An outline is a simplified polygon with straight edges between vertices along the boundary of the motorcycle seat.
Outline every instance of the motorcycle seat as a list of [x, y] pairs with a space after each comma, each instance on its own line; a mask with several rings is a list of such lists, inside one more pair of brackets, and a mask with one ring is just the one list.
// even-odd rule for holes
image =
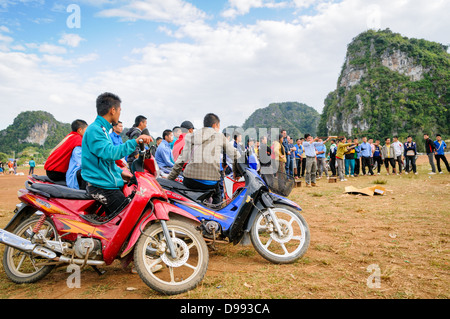
[[211, 197], [211, 195], [215, 192], [212, 190], [208, 190], [192, 189], [187, 187], [183, 184], [179, 182], [163, 178], [157, 178], [158, 183], [165, 189], [173, 190], [180, 193], [185, 196], [190, 198], [196, 201], [202, 202], [205, 199]]
[[29, 191], [34, 192], [49, 198], [75, 199], [78, 200], [89, 200], [93, 198], [84, 190], [73, 189], [65, 186], [55, 184], [51, 184], [35, 183], [27, 182], [26, 187]]
[[64, 186], [67, 186], [65, 181], [55, 181], [51, 180], [48, 176], [44, 175], [39, 175], [33, 174], [32, 177], [37, 180], [43, 182], [51, 183]]

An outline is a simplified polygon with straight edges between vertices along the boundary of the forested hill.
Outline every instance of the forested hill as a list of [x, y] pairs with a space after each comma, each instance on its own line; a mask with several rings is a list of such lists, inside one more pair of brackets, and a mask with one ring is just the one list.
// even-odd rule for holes
[[288, 135], [294, 138], [302, 137], [305, 133], [309, 133], [315, 136], [317, 132], [317, 127], [320, 115], [315, 109], [305, 104], [294, 102], [284, 102], [280, 103], [272, 103], [267, 107], [258, 109], [251, 114], [245, 121], [241, 127], [244, 130], [255, 128], [258, 133], [260, 128], [266, 128], [270, 134], [271, 128], [278, 129], [284, 129], [287, 131]]
[[11, 157], [19, 155], [24, 152], [25, 157], [30, 157], [35, 156], [39, 158], [45, 158], [48, 152], [60, 142], [71, 130], [70, 124], [60, 122], [56, 120], [52, 114], [44, 111], [27, 111], [19, 114], [14, 120], [12, 125], [10, 125], [5, 129], [0, 131], [0, 152], [6, 154]]
[[381, 31], [367, 31], [355, 37], [348, 47], [344, 65], [337, 82], [337, 88], [326, 97], [317, 133], [324, 135], [368, 136], [380, 138], [391, 137], [398, 134], [402, 139], [411, 133], [416, 140], [423, 140], [423, 133], [427, 132], [431, 135], [437, 133], [445, 135], [450, 134], [450, 56], [445, 45], [421, 39], [410, 39], [388, 29]]

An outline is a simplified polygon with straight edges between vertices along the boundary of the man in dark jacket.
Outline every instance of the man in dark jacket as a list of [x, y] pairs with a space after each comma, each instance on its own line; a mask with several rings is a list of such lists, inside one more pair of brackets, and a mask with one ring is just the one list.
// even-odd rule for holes
[[[126, 134], [127, 135], [129, 139], [135, 139], [141, 135], [143, 134], [143, 130], [147, 127], [147, 118], [141, 115], [140, 115], [136, 117], [135, 122], [133, 126]], [[139, 152], [139, 147], [135, 147], [137, 148], [132, 152], [134, 153], [129, 154], [127, 158], [127, 162], [129, 166], [130, 169], [133, 162], [138, 156]]]
[[435, 151], [436, 149], [434, 142], [430, 139], [428, 134], [424, 134], [425, 143], [425, 147], [426, 151], [432, 170], [433, 171], [428, 174], [436, 174], [436, 169], [434, 163], [434, 159], [433, 161]]

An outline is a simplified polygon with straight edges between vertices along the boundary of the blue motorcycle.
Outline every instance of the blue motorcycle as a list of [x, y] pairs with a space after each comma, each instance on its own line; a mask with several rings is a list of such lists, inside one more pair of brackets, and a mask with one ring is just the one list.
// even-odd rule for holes
[[[246, 242], [249, 236], [256, 251], [263, 257], [271, 262], [281, 264], [294, 262], [303, 256], [309, 247], [310, 235], [308, 224], [300, 213], [302, 209], [299, 205], [283, 196], [272, 192], [266, 181], [253, 169], [243, 163], [236, 163], [235, 167], [239, 173], [245, 180], [245, 184], [235, 192], [229, 202], [224, 206], [216, 207], [208, 203], [213, 191], [201, 191], [188, 188], [181, 183], [163, 178], [156, 179], [165, 190], [170, 202], [194, 216], [201, 222], [201, 230], [206, 242], [215, 250], [214, 243], [231, 243], [236, 244]], [[271, 182], [276, 181], [276, 175], [271, 175]]]

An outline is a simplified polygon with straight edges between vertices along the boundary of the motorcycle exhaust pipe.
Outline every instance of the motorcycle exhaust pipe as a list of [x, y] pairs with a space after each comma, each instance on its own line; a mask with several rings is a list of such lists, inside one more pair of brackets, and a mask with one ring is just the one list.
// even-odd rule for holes
[[0, 229], [0, 243], [1, 243], [6, 245], [24, 252], [33, 254], [49, 259], [53, 259], [57, 257], [56, 253], [44, 247], [34, 244], [30, 241], [26, 239], [16, 235], [10, 232]]

